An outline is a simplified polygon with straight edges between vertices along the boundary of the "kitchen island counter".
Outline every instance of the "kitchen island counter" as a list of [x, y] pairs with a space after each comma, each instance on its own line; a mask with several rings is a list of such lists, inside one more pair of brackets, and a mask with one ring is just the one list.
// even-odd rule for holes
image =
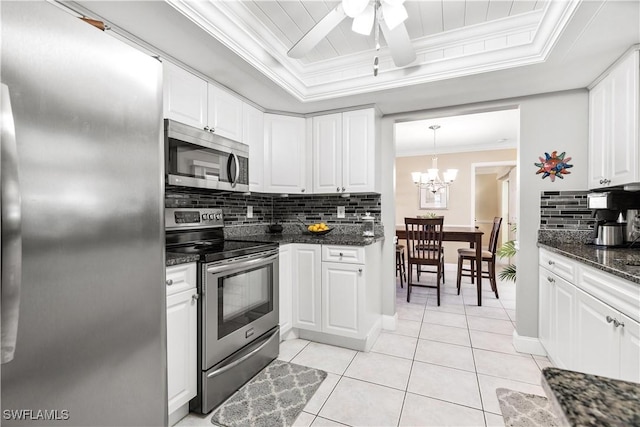
[[549, 398], [553, 408], [563, 425], [579, 426], [640, 426], [640, 384], [632, 382], [625, 381], [557, 368], [544, 368], [542, 372], [542, 385]]

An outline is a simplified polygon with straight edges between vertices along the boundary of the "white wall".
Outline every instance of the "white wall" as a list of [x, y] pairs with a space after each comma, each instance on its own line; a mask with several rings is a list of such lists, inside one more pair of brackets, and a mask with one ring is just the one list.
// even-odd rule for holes
[[[518, 210], [520, 214], [518, 222], [519, 243], [520, 247], [516, 301], [517, 311], [516, 329], [519, 336], [537, 338], [538, 312], [537, 233], [540, 217], [540, 192], [548, 190], [566, 191], [571, 190], [583, 190], [587, 189], [588, 117], [588, 92], [583, 89], [561, 92], [432, 110], [418, 111], [385, 116], [382, 121], [381, 130], [384, 152], [382, 159], [382, 173], [386, 180], [393, 180], [394, 156], [393, 124], [397, 121], [416, 120], [443, 117], [509, 108], [520, 108], [520, 132], [518, 156]], [[534, 164], [545, 151], [550, 152], [556, 150], [565, 151], [572, 160], [573, 167], [563, 180], [557, 178], [553, 184], [549, 178], [542, 180], [540, 175], [535, 174], [537, 169]], [[395, 314], [395, 286], [394, 255], [385, 253], [386, 259], [383, 271], [383, 285], [383, 313], [389, 316]], [[382, 220], [390, 242], [395, 222], [395, 211], [392, 207], [395, 189], [386, 185], [382, 192]]]

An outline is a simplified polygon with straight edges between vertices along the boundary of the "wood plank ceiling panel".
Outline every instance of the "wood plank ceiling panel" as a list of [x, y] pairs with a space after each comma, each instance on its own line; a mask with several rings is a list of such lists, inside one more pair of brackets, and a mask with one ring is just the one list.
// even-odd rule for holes
[[536, 10], [544, 9], [543, 8], [547, 6], [548, 0], [537, 0], [534, 8]]
[[467, 1], [466, 5], [465, 16], [465, 26], [469, 26], [486, 22], [489, 4], [489, 0], [473, 0], [471, 1]]
[[268, 1], [264, 2], [256, 2], [257, 7], [261, 9], [264, 14], [268, 17], [270, 27], [275, 27], [279, 28], [289, 42], [289, 43], [293, 44], [299, 40], [304, 35], [304, 31], [300, 29], [296, 23], [291, 19], [278, 2], [272, 1]]
[[487, 16], [487, 21], [490, 21], [500, 19], [509, 16], [509, 11], [511, 10], [512, 0], [490, 0], [488, 13]]
[[532, 11], [536, 4], [536, 0], [514, 0], [512, 7], [511, 6], [510, 16], [512, 16]]
[[435, 34], [443, 31], [443, 20], [442, 1], [428, 1], [426, 2], [420, 2], [421, 19], [424, 36]]
[[450, 0], [443, 2], [443, 23], [444, 31], [447, 31], [462, 27], [466, 24], [464, 23], [466, 2], [463, 0]]

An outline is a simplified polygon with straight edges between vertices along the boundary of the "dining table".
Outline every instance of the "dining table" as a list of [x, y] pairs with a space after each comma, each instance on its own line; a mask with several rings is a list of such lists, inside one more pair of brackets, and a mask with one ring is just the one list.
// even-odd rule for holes
[[[443, 241], [456, 242], [469, 242], [471, 246], [476, 249], [476, 270], [477, 302], [478, 306], [482, 306], [482, 270], [481, 266], [482, 256], [482, 237], [484, 233], [475, 227], [471, 226], [443, 226]], [[406, 230], [404, 226], [396, 226], [396, 235], [399, 240], [406, 240]]]

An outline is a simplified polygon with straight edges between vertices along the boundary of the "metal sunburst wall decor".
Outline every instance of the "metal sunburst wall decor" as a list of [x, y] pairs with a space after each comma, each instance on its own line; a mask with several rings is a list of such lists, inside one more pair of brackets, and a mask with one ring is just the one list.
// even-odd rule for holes
[[562, 152], [559, 156], [556, 151], [554, 151], [550, 154], [545, 152], [545, 158], [539, 156], [540, 163], [534, 163], [534, 165], [540, 169], [535, 174], [542, 174], [542, 180], [548, 176], [553, 183], [556, 177], [564, 179], [563, 175], [572, 173], [566, 170], [574, 166], [568, 163], [571, 159], [571, 157], [565, 157], [566, 152]]

